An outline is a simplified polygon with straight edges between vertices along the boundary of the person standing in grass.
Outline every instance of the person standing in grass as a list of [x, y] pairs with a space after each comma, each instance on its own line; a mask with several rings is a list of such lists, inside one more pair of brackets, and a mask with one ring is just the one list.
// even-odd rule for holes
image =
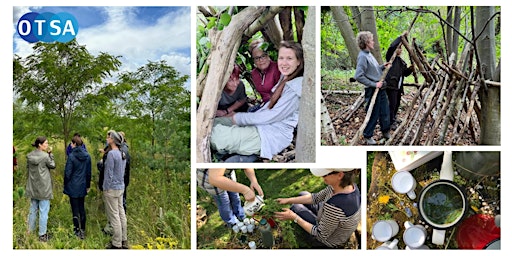
[[85, 238], [86, 217], [85, 206], [85, 197], [89, 191], [91, 179], [91, 160], [90, 156], [82, 146], [83, 142], [80, 135], [75, 134], [71, 141], [71, 150], [68, 156], [66, 163], [64, 177], [64, 189], [63, 193], [69, 196], [73, 219], [74, 233], [78, 238], [83, 239]]
[[323, 177], [324, 183], [328, 186], [316, 193], [302, 192], [296, 197], [275, 199], [280, 204], [292, 204], [291, 208], [284, 208], [282, 212], [278, 212], [274, 213], [275, 218], [279, 220], [292, 220], [296, 223], [303, 229], [310, 234], [311, 244], [314, 247], [343, 248], [356, 229], [361, 219], [361, 196], [360, 191], [354, 181], [355, 169], [348, 168], [334, 169], [329, 168], [327, 169], [310, 169], [312, 174], [319, 177]]
[[44, 135], [36, 138], [35, 143], [31, 145], [37, 148], [27, 155], [27, 169], [28, 169], [26, 189], [26, 195], [30, 200], [30, 209], [28, 219], [28, 231], [29, 233], [35, 230], [36, 224], [36, 217], [39, 212], [39, 228], [38, 233], [40, 241], [45, 242], [50, 238], [47, 232], [47, 224], [50, 207], [50, 201], [53, 197], [52, 182], [50, 169], [55, 169], [56, 167], [51, 147], [49, 147], [48, 141]]
[[226, 226], [231, 227], [246, 217], [240, 200], [239, 193], [242, 193], [246, 201], [254, 201], [256, 198], [255, 189], [261, 197], [264, 195], [262, 190], [257, 180], [254, 169], [250, 168], [245, 168], [245, 173], [250, 182], [249, 187], [236, 181], [236, 175], [234, 170], [229, 170], [225, 168], [214, 168], [210, 169], [197, 169], [197, 185], [202, 188], [211, 195], [214, 199], [220, 215]]
[[111, 149], [108, 151], [106, 161], [104, 164], [103, 197], [108, 221], [112, 227], [113, 233], [111, 241], [106, 248], [109, 249], [128, 249], [127, 234], [127, 221], [123, 205], [124, 181], [124, 176], [126, 161], [126, 157], [119, 148], [122, 144], [123, 138], [115, 131], [112, 130], [108, 132], [107, 141]]

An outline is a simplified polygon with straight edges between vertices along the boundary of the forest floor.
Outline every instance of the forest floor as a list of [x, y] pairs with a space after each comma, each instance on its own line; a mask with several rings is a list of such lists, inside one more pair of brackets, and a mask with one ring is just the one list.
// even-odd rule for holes
[[[366, 116], [366, 112], [363, 103], [348, 120], [343, 120], [341, 114], [348, 110], [356, 101], [360, 94], [348, 93], [330, 93], [328, 94], [324, 94], [325, 103], [335, 131], [337, 136], [339, 145], [350, 145], [355, 135], [363, 123]], [[405, 94], [402, 97], [396, 120], [404, 120], [406, 113], [407, 102], [412, 102], [416, 90], [412, 89], [406, 90]], [[465, 133], [458, 145], [477, 145], [477, 142], [470, 135]], [[379, 125], [378, 123], [373, 136], [379, 145], [384, 145], [385, 141], [382, 136]], [[332, 143], [322, 140], [322, 145], [331, 146]], [[451, 134], [446, 134], [446, 140], [449, 141]], [[362, 145], [365, 143], [361, 141], [357, 145]], [[391, 134], [393, 135], [394, 131], [392, 129]], [[425, 130], [430, 132], [428, 129]]]
[[447, 229], [445, 239], [445, 245], [436, 245], [431, 243], [432, 227], [429, 227], [422, 219], [418, 210], [418, 199], [421, 192], [422, 188], [434, 181], [439, 179], [439, 172], [442, 161], [442, 155], [437, 157], [417, 168], [410, 171], [418, 182], [415, 191], [417, 196], [415, 200], [411, 200], [407, 195], [395, 193], [390, 183], [391, 178], [396, 171], [388, 152], [368, 152], [367, 174], [368, 178], [366, 233], [367, 245], [367, 249], [374, 249], [382, 243], [372, 239], [371, 230], [374, 223], [379, 220], [386, 219], [395, 219], [399, 225], [400, 230], [394, 238], [399, 239], [398, 248], [403, 249], [405, 246], [402, 237], [404, 229], [404, 222], [409, 221], [415, 224], [421, 224], [427, 227], [427, 231], [428, 235], [426, 245], [431, 249], [458, 249], [457, 240], [457, 232], [464, 220], [475, 214], [483, 214], [493, 216], [500, 214], [500, 201], [501, 181], [499, 173], [499, 162], [497, 170], [493, 170], [498, 175], [475, 177], [477, 176], [469, 176], [460, 168], [455, 163], [454, 170], [455, 174], [454, 178], [454, 182], [465, 190], [468, 201], [469, 208], [461, 223], [451, 228]]

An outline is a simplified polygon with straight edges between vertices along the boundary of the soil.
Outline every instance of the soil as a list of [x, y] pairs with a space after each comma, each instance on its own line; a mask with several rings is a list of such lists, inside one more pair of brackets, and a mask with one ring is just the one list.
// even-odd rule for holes
[[[348, 93], [332, 93], [330, 94], [324, 94], [325, 103], [340, 145], [349, 145], [360, 128], [363, 123], [366, 116], [366, 112], [363, 104], [356, 110], [349, 120], [343, 120], [343, 115], [356, 101], [360, 94]], [[407, 102], [412, 102], [415, 90], [406, 90], [406, 93], [402, 96], [401, 103], [396, 119], [402, 121], [405, 119]], [[474, 138], [467, 132], [463, 134], [461, 139], [457, 145], [477, 145], [478, 137]], [[384, 145], [386, 141], [382, 136], [379, 124], [377, 124], [373, 138], [377, 141], [378, 145]], [[322, 145], [330, 146], [334, 144], [328, 140], [322, 140]], [[450, 139], [453, 135], [449, 131], [446, 135], [446, 141], [450, 141]], [[419, 144], [424, 145], [425, 140], [421, 139]], [[430, 129], [425, 129], [424, 136], [426, 136], [426, 132], [430, 132]], [[364, 145], [364, 141], [360, 141], [358, 145]], [[395, 132], [392, 130], [391, 135]], [[414, 106], [416, 109], [418, 106]]]

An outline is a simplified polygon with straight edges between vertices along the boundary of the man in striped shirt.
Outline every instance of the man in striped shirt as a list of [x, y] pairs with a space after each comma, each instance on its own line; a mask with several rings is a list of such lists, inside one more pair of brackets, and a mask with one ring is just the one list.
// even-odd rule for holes
[[280, 212], [275, 212], [275, 217], [280, 220], [292, 220], [310, 234], [313, 239], [312, 247], [343, 248], [356, 228], [361, 219], [361, 195], [358, 187], [353, 181], [356, 169], [341, 169], [310, 169], [315, 176], [322, 177], [327, 187], [317, 193], [301, 192], [298, 197], [286, 198], [278, 198], [277, 202], [281, 204], [292, 204], [291, 208]]

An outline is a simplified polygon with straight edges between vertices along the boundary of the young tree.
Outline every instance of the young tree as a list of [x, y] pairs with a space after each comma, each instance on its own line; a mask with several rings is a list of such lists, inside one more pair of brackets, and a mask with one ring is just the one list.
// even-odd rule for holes
[[[84, 46], [78, 44], [75, 39], [67, 43], [36, 43], [33, 48], [34, 53], [23, 59], [15, 56], [14, 74], [14, 89], [15, 95], [28, 104], [42, 107], [45, 114], [56, 116], [61, 120], [61, 133], [64, 140], [64, 148], [70, 136], [71, 128], [78, 120], [75, 110], [78, 106], [91, 104], [83, 99], [95, 90], [94, 86], [100, 86], [104, 79], [110, 76], [112, 72], [117, 71], [121, 63], [117, 57], [102, 52], [96, 57], [90, 54]], [[60, 131], [55, 130], [56, 134]]]

